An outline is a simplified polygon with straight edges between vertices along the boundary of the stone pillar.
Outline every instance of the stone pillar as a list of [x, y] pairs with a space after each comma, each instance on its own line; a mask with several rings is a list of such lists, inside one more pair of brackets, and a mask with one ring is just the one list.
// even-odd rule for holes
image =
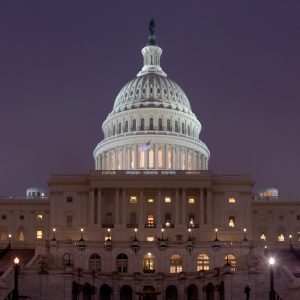
[[90, 189], [89, 194], [89, 218], [88, 216], [89, 223], [88, 221], [89, 225], [90, 226], [94, 224], [94, 190], [92, 189]]
[[163, 169], [169, 169], [168, 162], [168, 149], [167, 145], [164, 145], [163, 149], [164, 153], [163, 158], [164, 156]]
[[207, 222], [208, 224], [212, 224], [213, 220], [212, 221], [213, 209], [213, 202], [212, 191], [209, 189], [207, 189]]
[[147, 151], [144, 151], [144, 156], [145, 160], [144, 165], [144, 169], [148, 169], [149, 167], [149, 162], [148, 164], [149, 156], [149, 150], [145, 150]]
[[134, 154], [135, 159], [134, 163], [135, 169], [138, 169], [138, 145], [135, 145]]
[[179, 189], [176, 189], [175, 194], [175, 217], [174, 224], [180, 224], [179, 211], [180, 211], [179, 204]]
[[200, 210], [199, 215], [200, 219], [199, 222], [202, 226], [204, 223], [204, 198], [203, 200], [204, 196], [203, 189], [200, 189], [199, 191], [200, 195], [199, 200], [199, 204]]
[[126, 152], [127, 156], [127, 164], [126, 169], [129, 170], [131, 169], [131, 163], [130, 165], [131, 159], [130, 160], [131, 152], [130, 146], [127, 146], [126, 149], [127, 154]]
[[102, 224], [102, 191], [99, 187], [98, 190], [98, 224]]
[[122, 218], [121, 222], [125, 227], [126, 225], [126, 212], [125, 214], [126, 210], [126, 190], [124, 189], [122, 189]]
[[161, 226], [161, 214], [162, 200], [161, 191], [159, 188], [157, 196], [157, 228], [160, 228]]
[[177, 168], [176, 164], [177, 160], [176, 157], [177, 153], [177, 149], [174, 147], [173, 146], [171, 150], [172, 152], [172, 168], [170, 169], [176, 170]]
[[117, 187], [115, 190], [115, 219], [114, 223], [117, 224], [121, 223], [120, 222], [119, 215], [119, 190]]
[[158, 146], [156, 143], [154, 146], [154, 169], [158, 169]]
[[139, 218], [138, 223], [139, 221], [139, 227], [142, 229], [144, 225], [144, 196], [143, 189], [140, 190], [139, 199]]
[[187, 223], [186, 216], [186, 193], [185, 189], [182, 189], [182, 202], [181, 200], [182, 204], [182, 224], [186, 224]]

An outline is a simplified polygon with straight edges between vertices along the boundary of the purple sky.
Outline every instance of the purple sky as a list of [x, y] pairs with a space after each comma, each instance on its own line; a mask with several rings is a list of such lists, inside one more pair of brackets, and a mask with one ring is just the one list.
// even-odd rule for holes
[[183, 89], [189, 98], [194, 112], [203, 126], [201, 137], [211, 151], [210, 168], [216, 173], [252, 173], [256, 183], [255, 189], [266, 187], [278, 187], [281, 195], [299, 195], [300, 113], [299, 92], [300, 66], [300, 1], [200, 1], [143, 1], [139, 0], [121, 1], [0, 1], [0, 8], [0, 186], [0, 195], [24, 195], [26, 188], [31, 186], [46, 187], [50, 173], [84, 173], [94, 167], [92, 151], [102, 137], [101, 124], [112, 109], [115, 97], [123, 85], [135, 76], [142, 66], [141, 48], [147, 43], [147, 25], [152, 16], [156, 19], [158, 44], [163, 48], [162, 67]]

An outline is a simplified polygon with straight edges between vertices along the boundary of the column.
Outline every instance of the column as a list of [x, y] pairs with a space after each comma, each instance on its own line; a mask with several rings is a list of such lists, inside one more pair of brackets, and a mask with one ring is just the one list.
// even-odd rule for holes
[[213, 204], [212, 191], [209, 189], [207, 189], [207, 222], [208, 224], [212, 224], [213, 220], [212, 221], [213, 211]]
[[89, 192], [89, 225], [95, 224], [94, 223], [94, 191], [92, 188]]
[[200, 189], [199, 191], [200, 195], [199, 200], [200, 213], [199, 211], [200, 220], [200, 224], [203, 225], [204, 223], [204, 196], [203, 189]]
[[157, 196], [157, 227], [160, 228], [161, 226], [161, 212], [162, 202], [161, 191], [159, 188]]
[[119, 154], [120, 160], [119, 165], [120, 163], [120, 170], [123, 170], [123, 147], [119, 149]]
[[147, 151], [144, 151], [145, 160], [144, 165], [145, 166], [144, 169], [148, 169], [149, 167], [148, 161], [149, 155], [149, 150], [145, 150]]
[[135, 169], [138, 169], [138, 145], [135, 145], [135, 149], [134, 153], [135, 157], [135, 165], [134, 163]]
[[130, 153], [131, 151], [130, 146], [127, 146], [126, 148], [127, 160], [127, 164], [126, 168], [127, 170], [131, 169], [130, 160]]
[[144, 224], [144, 198], [143, 189], [140, 190], [139, 199], [139, 218], [138, 223], [139, 221], [139, 227], [142, 228], [143, 228]]
[[114, 222], [115, 224], [119, 224], [120, 223], [119, 216], [119, 190], [117, 187], [115, 190], [115, 215]]
[[177, 169], [176, 163], [177, 161], [176, 157], [177, 153], [176, 148], [172, 146], [172, 150], [171, 148], [172, 154], [172, 169], [175, 170]]
[[154, 146], [154, 169], [158, 169], [158, 146], [156, 143]]
[[182, 224], [186, 224], [187, 223], [186, 216], [186, 193], [185, 189], [182, 189]]
[[98, 224], [102, 224], [102, 195], [101, 195], [102, 193], [102, 189], [98, 188]]
[[174, 222], [175, 224], [179, 224], [180, 223], [179, 214], [179, 189], [176, 189], [175, 194], [175, 218]]
[[123, 223], [126, 227], [126, 190], [124, 189], [122, 189], [122, 221], [121, 219], [122, 225]]

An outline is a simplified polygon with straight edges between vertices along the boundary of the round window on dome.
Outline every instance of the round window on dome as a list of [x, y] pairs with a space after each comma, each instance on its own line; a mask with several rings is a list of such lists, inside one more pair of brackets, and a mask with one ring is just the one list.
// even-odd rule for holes
[[157, 89], [157, 93], [160, 93], [160, 89]]
[[152, 87], [151, 89], [150, 87], [150, 93], [154, 92], [153, 91]]
[[144, 87], [143, 92], [144, 95], [146, 93], [146, 89]]
[[137, 94], [139, 94], [139, 90], [137, 88], [136, 93]]
[[164, 90], [164, 94], [167, 94], [167, 92], [165, 88]]

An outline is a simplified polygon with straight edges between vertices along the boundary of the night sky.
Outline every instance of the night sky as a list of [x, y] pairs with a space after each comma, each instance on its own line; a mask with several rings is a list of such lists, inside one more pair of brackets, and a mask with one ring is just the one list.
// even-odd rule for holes
[[183, 88], [189, 98], [193, 110], [202, 124], [201, 138], [212, 152], [209, 166], [215, 173], [234, 174], [252, 174], [256, 182], [255, 190], [265, 187], [278, 187], [280, 195], [300, 195], [299, 187], [300, 121], [299, 87], [300, 71], [300, 1], [181, 1], [144, 1], [140, 0], [116, 1], [0, 1], [0, 195], [24, 195], [27, 187], [46, 187], [51, 173], [85, 173], [94, 168], [92, 153], [96, 145], [102, 138], [101, 124], [112, 109], [115, 97], [122, 86], [136, 75], [142, 66], [142, 56], [140, 51], [147, 42], [149, 21], [153, 16], [156, 21], [158, 44], [164, 49], [161, 63], [165, 72]]

